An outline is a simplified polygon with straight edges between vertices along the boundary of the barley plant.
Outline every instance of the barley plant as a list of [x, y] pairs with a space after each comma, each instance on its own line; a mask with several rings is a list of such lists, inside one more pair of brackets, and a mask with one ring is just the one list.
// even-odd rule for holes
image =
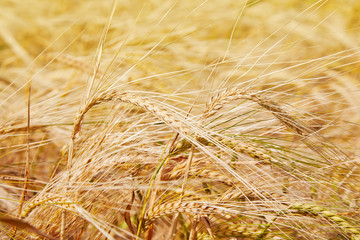
[[283, 1], [279, 0], [182, 0], [136, 0], [75, 1], [71, 0], [0, 0], [0, 239], [131, 239], [162, 240], [229, 239], [354, 239], [360, 239], [360, 37], [360, 2], [356, 0]]

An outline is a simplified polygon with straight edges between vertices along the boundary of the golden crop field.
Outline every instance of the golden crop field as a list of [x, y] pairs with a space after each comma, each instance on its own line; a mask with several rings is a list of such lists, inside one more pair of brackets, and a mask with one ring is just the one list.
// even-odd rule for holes
[[360, 240], [360, 2], [356, 0], [286, 0], [168, 0], [87, 0], [0, 0], [0, 239], [101, 239], [105, 240], [136, 239], [152, 240], [263, 239], [311, 239]]

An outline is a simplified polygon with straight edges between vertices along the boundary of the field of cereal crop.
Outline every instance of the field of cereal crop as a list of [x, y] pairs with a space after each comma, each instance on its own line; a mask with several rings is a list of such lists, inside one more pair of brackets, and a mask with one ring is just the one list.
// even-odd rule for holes
[[0, 0], [0, 239], [101, 239], [105, 240], [136, 239], [156, 240], [257, 239], [314, 239], [351, 240], [360, 239], [360, 2], [356, 0], [285, 1], [275, 0], [185, 0], [181, 1], [141, 0], [90, 1], [70, 0]]

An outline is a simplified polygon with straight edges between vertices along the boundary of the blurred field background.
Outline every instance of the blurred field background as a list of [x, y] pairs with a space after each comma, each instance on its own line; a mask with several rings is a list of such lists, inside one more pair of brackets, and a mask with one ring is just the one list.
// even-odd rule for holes
[[218, 0], [168, 1], [150, 0], [120, 1], [34, 0], [0, 0], [0, 239], [282, 239], [360, 239], [360, 171], [359, 167], [360, 127], [360, 2], [356, 0], [303, 1], [295, 0], [242, 1]]

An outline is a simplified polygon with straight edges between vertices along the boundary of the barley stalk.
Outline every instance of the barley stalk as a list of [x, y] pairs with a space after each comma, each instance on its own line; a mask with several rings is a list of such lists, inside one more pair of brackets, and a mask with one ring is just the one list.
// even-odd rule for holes
[[217, 207], [210, 203], [192, 202], [177, 202], [173, 203], [167, 203], [159, 205], [153, 208], [145, 217], [146, 226], [150, 225], [153, 222], [157, 219], [164, 216], [173, 214], [178, 213], [184, 213], [196, 215], [202, 215], [217, 214], [229, 218], [229, 214], [235, 214], [229, 209], [225, 209]]
[[333, 212], [328, 210], [324, 207], [306, 203], [294, 203], [290, 208], [290, 209], [294, 209], [298, 211], [299, 213], [312, 214], [316, 216], [320, 216], [330, 220], [334, 222], [345, 232], [351, 235], [352, 239], [360, 239], [360, 229], [359, 227], [355, 227], [348, 221], [339, 215]]
[[109, 102], [111, 101], [129, 103], [141, 107], [155, 115], [158, 118], [166, 123], [177, 132], [187, 135], [191, 132], [190, 128], [178, 119], [171, 114], [167, 109], [162, 108], [157, 104], [152, 102], [146, 98], [136, 95], [132, 93], [119, 92], [115, 91], [106, 91], [98, 96], [93, 98], [90, 102], [83, 106], [76, 116], [74, 126], [74, 130], [72, 136], [75, 137], [79, 133], [83, 119], [86, 113], [94, 106], [104, 102]]
[[[334, 145], [325, 138], [319, 134], [312, 128], [308, 126], [288, 111], [278, 102], [257, 92], [245, 91], [234, 87], [232, 88], [228, 88], [212, 97], [206, 106], [206, 110], [204, 111], [203, 118], [207, 118], [213, 115], [222, 108], [225, 104], [236, 100], [243, 99], [252, 101], [270, 112], [285, 126], [289, 128], [297, 134], [303, 136], [302, 141], [311, 149], [322, 156], [328, 164], [333, 159], [343, 162], [349, 158], [346, 153]], [[318, 145], [325, 146], [322, 148], [318, 147]]]
[[50, 194], [44, 194], [40, 195], [27, 204], [26, 206], [21, 213], [20, 218], [23, 219], [29, 216], [30, 213], [34, 211], [37, 207], [40, 207], [44, 205], [59, 205], [63, 206], [67, 209], [72, 210], [76, 210], [74, 209], [76, 208], [72, 207], [72, 203], [68, 201], [68, 200], [61, 196], [52, 194], [48, 193]]
[[235, 87], [233, 88], [228, 88], [214, 96], [210, 100], [206, 105], [206, 109], [203, 115], [205, 119], [213, 115], [222, 108], [226, 104], [232, 101], [242, 99], [249, 100], [255, 102], [265, 109], [269, 111], [281, 122], [293, 130], [297, 133], [301, 135], [307, 135], [314, 131], [307, 127], [298, 120], [296, 119], [286, 110], [275, 101], [258, 93], [249, 91], [244, 91]]
[[170, 179], [177, 179], [183, 176], [184, 174], [188, 172], [189, 175], [190, 176], [195, 176], [205, 180], [208, 179], [212, 181], [219, 181], [231, 186], [235, 183], [229, 178], [229, 177], [222, 173], [215, 170], [209, 169], [201, 169], [194, 167], [193, 167], [186, 171], [186, 169], [177, 169], [177, 171], [172, 171], [170, 175]]
[[[222, 135], [224, 136], [215, 136], [216, 141], [221, 142], [221, 143], [237, 152], [247, 155], [255, 159], [262, 161], [262, 163], [278, 163], [278, 160], [277, 160], [271, 156], [271, 151], [253, 143], [249, 141], [242, 140], [229, 137]], [[188, 149], [192, 145], [185, 139], [176, 145], [176, 147], [172, 150], [171, 155], [175, 155]], [[198, 141], [202, 144], [209, 146], [214, 144], [201, 137]]]
[[219, 224], [219, 223], [212, 226], [212, 229], [216, 236], [216, 237], [221, 238], [229, 238], [231, 237], [256, 239], [259, 234], [261, 233], [262, 229], [259, 225], [254, 224], [238, 223], [231, 223], [226, 222]]
[[[71, 67], [79, 70], [84, 73], [91, 73], [92, 69], [91, 65], [88, 64], [82, 61], [75, 57], [68, 54], [49, 53], [45, 53], [40, 56], [46, 60], [55, 61]], [[96, 78], [98, 78], [104, 74], [99, 70], [98, 70], [96, 74]]]

